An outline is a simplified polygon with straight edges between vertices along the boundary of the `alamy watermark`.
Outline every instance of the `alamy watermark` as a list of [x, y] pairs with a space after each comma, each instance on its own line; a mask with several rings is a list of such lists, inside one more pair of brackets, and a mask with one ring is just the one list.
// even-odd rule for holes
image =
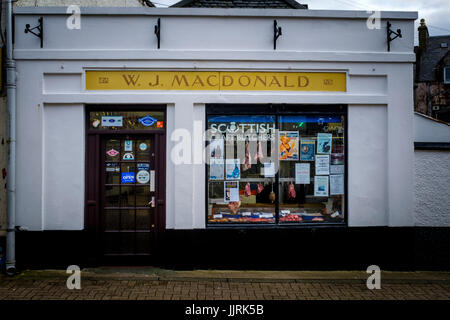
[[381, 271], [378, 265], [372, 265], [367, 268], [366, 273], [371, 274], [368, 278], [366, 284], [368, 289], [372, 290], [375, 289], [381, 289]]
[[66, 285], [69, 290], [71, 290], [75, 289], [80, 290], [81, 288], [81, 274], [80, 267], [76, 265], [72, 265], [67, 268], [66, 272], [67, 274], [71, 274], [68, 278], [66, 282]]

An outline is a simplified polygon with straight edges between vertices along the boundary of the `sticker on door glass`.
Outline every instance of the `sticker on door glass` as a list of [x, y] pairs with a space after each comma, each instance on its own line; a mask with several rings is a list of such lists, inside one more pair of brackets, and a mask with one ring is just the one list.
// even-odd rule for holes
[[147, 150], [148, 147], [146, 143], [140, 143], [139, 148], [142, 152], [143, 151]]
[[123, 125], [123, 117], [121, 116], [102, 116], [102, 126], [105, 127], [114, 127], [112, 126], [118, 127], [122, 127]]
[[148, 163], [138, 163], [137, 165], [137, 169], [138, 171], [143, 170], [149, 170], [150, 168], [150, 164]]
[[132, 151], [133, 145], [133, 141], [131, 140], [125, 140], [124, 143], [124, 151]]
[[114, 157], [118, 155], [119, 153], [118, 151], [114, 149], [111, 149], [109, 150], [105, 153], [109, 156]]
[[107, 162], [106, 165], [106, 171], [109, 172], [120, 172], [120, 170], [119, 163], [109, 162]]
[[150, 175], [148, 171], [144, 170], [138, 171], [136, 178], [137, 182], [141, 183], [142, 184], [148, 183], [150, 179]]
[[134, 160], [134, 155], [131, 153], [125, 153], [123, 157], [123, 160]]
[[139, 123], [140, 123], [144, 126], [149, 127], [147, 126], [151, 126], [157, 122], [157, 119], [154, 118], [148, 115], [147, 115], [143, 117], [138, 119]]
[[92, 126], [95, 128], [97, 128], [100, 124], [101, 123], [100, 120], [96, 119], [95, 118], [92, 122]]
[[123, 184], [128, 183], [134, 183], [135, 181], [135, 173], [133, 172], [122, 172], [121, 177], [121, 181]]
[[157, 128], [163, 128], [164, 124], [164, 122], [162, 121], [157, 121]]

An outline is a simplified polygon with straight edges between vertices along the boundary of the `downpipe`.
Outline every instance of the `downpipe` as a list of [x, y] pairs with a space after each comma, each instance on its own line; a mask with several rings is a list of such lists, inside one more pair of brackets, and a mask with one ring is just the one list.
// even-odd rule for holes
[[16, 192], [16, 65], [13, 56], [12, 25], [12, 4], [13, 0], [6, 0], [5, 20], [6, 30], [6, 62], [7, 80], [6, 84], [7, 96], [8, 125], [9, 131], [8, 144], [9, 148], [7, 170], [7, 216], [6, 261], [5, 266], [6, 274], [11, 276], [16, 274], [15, 241], [15, 232]]

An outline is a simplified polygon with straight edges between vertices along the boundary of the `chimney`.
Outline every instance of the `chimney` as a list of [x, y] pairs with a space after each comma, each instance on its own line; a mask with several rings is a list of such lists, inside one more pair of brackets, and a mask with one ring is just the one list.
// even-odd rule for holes
[[420, 25], [418, 28], [418, 33], [419, 47], [422, 52], [426, 50], [429, 36], [428, 29], [425, 23], [425, 19], [421, 19], [420, 21]]

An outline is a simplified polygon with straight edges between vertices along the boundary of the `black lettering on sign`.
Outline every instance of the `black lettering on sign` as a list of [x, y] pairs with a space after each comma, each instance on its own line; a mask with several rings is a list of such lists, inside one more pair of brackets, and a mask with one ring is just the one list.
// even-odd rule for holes
[[126, 74], [122, 75], [124, 79], [128, 86], [130, 86], [131, 83], [134, 87], [135, 86], [140, 77], [140, 75], [133, 75], [131, 74], [125, 75]]
[[109, 78], [107, 77], [99, 77], [98, 80], [99, 84], [105, 84], [109, 83]]
[[323, 81], [324, 85], [333, 85], [333, 80], [331, 79], [324, 79]]

